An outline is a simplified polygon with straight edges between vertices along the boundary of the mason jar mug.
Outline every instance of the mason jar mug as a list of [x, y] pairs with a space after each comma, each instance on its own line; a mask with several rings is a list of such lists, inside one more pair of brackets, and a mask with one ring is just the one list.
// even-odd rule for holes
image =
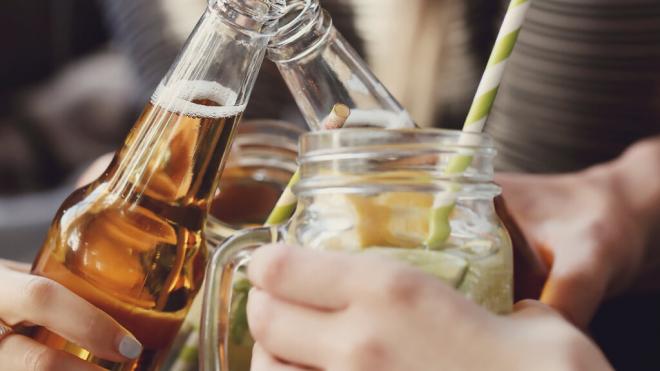
[[[266, 243], [281, 242], [309, 249], [340, 251], [352, 254], [375, 254], [387, 256], [412, 265], [453, 287], [474, 302], [496, 313], [508, 313], [513, 305], [513, 265], [511, 241], [508, 232], [496, 214], [494, 199], [502, 190], [492, 182], [495, 151], [491, 140], [485, 135], [433, 129], [415, 130], [343, 129], [304, 134], [300, 139], [299, 150], [300, 180], [293, 189], [298, 200], [296, 212], [286, 224], [241, 231], [215, 250], [207, 271], [202, 324], [201, 359], [203, 370], [248, 371], [252, 344], [245, 314], [245, 306], [249, 285], [245, 275], [245, 268], [254, 249]], [[451, 199], [454, 203], [447, 216], [449, 232], [443, 243], [430, 246], [426, 243], [430, 228], [430, 220], [438, 198]], [[470, 164], [466, 171], [457, 174], [447, 170], [457, 158], [470, 159]]]

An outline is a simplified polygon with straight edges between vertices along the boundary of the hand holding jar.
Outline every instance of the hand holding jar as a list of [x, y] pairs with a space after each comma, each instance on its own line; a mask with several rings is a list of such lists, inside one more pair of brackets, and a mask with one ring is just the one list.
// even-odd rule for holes
[[255, 287], [249, 294], [248, 318], [255, 343], [251, 371], [292, 371], [313, 370], [336, 371], [410, 371], [461, 370], [466, 371], [567, 370], [612, 370], [598, 348], [554, 311], [539, 302], [530, 301], [517, 303], [511, 315], [497, 316], [474, 304], [435, 278], [399, 262], [378, 256], [352, 256], [344, 253], [316, 251], [279, 245], [271, 245], [256, 250], [248, 269], [248, 275]]
[[[256, 246], [276, 241], [309, 249], [349, 253], [353, 257], [368, 256], [393, 258], [416, 268], [459, 292], [472, 302], [498, 314], [510, 313], [513, 305], [512, 249], [508, 234], [496, 214], [493, 200], [500, 190], [492, 181], [492, 144], [486, 135], [472, 134], [482, 144], [468, 147], [459, 143], [460, 133], [440, 130], [421, 130], [344, 129], [304, 134], [300, 142], [300, 179], [294, 188], [297, 199], [296, 212], [287, 224], [239, 232], [215, 250], [207, 272], [203, 322], [201, 358], [204, 370], [225, 369], [248, 370], [252, 342], [245, 317], [245, 304], [250, 286], [243, 270]], [[445, 243], [435, 248], [427, 247], [424, 242], [429, 234], [429, 213], [433, 206], [435, 194], [446, 191], [449, 187], [456, 187], [456, 208], [451, 218], [451, 234]], [[474, 159], [469, 170], [461, 177], [447, 177], [442, 170], [459, 151], [470, 150]], [[337, 282], [346, 279], [344, 269], [335, 269]]]
[[587, 326], [602, 300], [632, 289], [659, 290], [660, 252], [656, 244], [660, 216], [660, 137], [635, 144], [618, 159], [577, 173], [557, 175], [522, 175], [502, 174], [495, 179], [503, 188], [509, 211], [520, 226], [523, 234], [532, 247], [542, 255], [550, 268], [550, 274], [541, 298], [543, 302], [555, 308], [580, 327]]

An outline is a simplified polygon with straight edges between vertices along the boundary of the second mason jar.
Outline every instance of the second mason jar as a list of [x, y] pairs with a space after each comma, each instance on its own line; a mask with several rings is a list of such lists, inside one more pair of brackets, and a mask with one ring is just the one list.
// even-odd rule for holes
[[[492, 181], [494, 150], [491, 140], [486, 135], [437, 130], [404, 130], [344, 129], [303, 135], [300, 142], [301, 179], [295, 189], [298, 200], [296, 213], [286, 225], [244, 231], [230, 239], [215, 252], [207, 272], [202, 330], [202, 362], [204, 370], [243, 371], [227, 367], [233, 353], [251, 345], [242, 300], [236, 300], [246, 293], [249, 285], [245, 280], [243, 270], [253, 250], [262, 244], [278, 241], [312, 249], [342, 251], [355, 254], [375, 254], [388, 256], [410, 264], [445, 282], [473, 301], [496, 313], [505, 313], [511, 311], [513, 278], [512, 248], [509, 235], [495, 212], [494, 199], [501, 191]], [[452, 191], [457, 203], [450, 217], [451, 233], [445, 244], [439, 248], [431, 249], [424, 244], [429, 231], [429, 216], [436, 196]], [[471, 166], [464, 173], [448, 176], [444, 169], [458, 155], [471, 155]]]
[[288, 122], [268, 119], [255, 119], [242, 122], [220, 181], [220, 185], [211, 203], [205, 230], [205, 234], [209, 246], [214, 247], [220, 244], [227, 238], [241, 229], [262, 225], [297, 168], [296, 160], [298, 139], [305, 131], [300, 127]]

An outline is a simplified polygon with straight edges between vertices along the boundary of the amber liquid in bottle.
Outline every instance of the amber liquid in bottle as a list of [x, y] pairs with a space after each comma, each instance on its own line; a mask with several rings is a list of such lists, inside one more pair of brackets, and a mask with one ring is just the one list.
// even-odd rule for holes
[[178, 330], [202, 282], [207, 256], [206, 248], [202, 234], [210, 199], [216, 188], [216, 179], [225, 158], [242, 111], [242, 107], [221, 107], [206, 93], [203, 99], [189, 99], [183, 104], [178, 100], [178, 111], [152, 103], [148, 104], [110, 166], [98, 180], [76, 191], [65, 201], [56, 215], [43, 247], [33, 266], [33, 273], [50, 278], [62, 284], [109, 314], [134, 334], [144, 347], [142, 355], [135, 361], [119, 364], [102, 360], [80, 347], [43, 328], [34, 328], [33, 338], [49, 347], [66, 351], [110, 370], [156, 370]]

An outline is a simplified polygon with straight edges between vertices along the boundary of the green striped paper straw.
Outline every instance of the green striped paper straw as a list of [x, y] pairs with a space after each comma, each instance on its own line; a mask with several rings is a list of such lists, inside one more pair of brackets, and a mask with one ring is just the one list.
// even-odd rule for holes
[[296, 207], [297, 201], [297, 197], [293, 194], [292, 189], [300, 179], [300, 169], [297, 169], [289, 181], [287, 185], [267, 219], [264, 225], [270, 226], [283, 223], [291, 217]]
[[[512, 0], [505, 16], [496, 41], [463, 127], [463, 132], [470, 133], [481, 133], [493, 106], [507, 63], [512, 53], [522, 26], [526, 13], [530, 6], [530, 0]], [[440, 249], [451, 233], [451, 227], [449, 223], [449, 217], [455, 206], [456, 194], [459, 188], [455, 183], [450, 186], [448, 190], [436, 196], [430, 216], [430, 229], [426, 244], [429, 248]], [[463, 173], [470, 165], [473, 157], [465, 150], [465, 154], [458, 155], [451, 159], [444, 173], [449, 176]], [[478, 139], [474, 136], [462, 135], [459, 139], [459, 145], [468, 146], [478, 145]]]
[[175, 363], [171, 366], [170, 371], [193, 371], [197, 369], [198, 361], [198, 357], [199, 329], [194, 329], [188, 336], [185, 343], [182, 348], [179, 352], [176, 359]]

